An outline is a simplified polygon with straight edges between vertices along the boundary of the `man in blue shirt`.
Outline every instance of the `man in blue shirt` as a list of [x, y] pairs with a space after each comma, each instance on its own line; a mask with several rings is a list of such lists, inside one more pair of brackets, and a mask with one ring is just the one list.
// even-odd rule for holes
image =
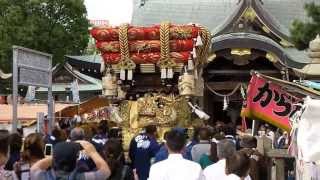
[[145, 133], [142, 133], [133, 138], [130, 143], [129, 152], [129, 156], [132, 162], [133, 168], [134, 169], [136, 169], [137, 174], [139, 178], [139, 180], [147, 180], [149, 173], [149, 172], [151, 165], [151, 160], [159, 150], [160, 146], [157, 142], [156, 137], [157, 129], [155, 125], [149, 125], [145, 127]]

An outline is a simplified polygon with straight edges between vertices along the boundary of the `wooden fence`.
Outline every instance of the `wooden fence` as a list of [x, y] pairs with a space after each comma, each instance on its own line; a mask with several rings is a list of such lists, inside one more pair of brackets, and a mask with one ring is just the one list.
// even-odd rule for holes
[[269, 157], [268, 176], [268, 180], [285, 180], [287, 179], [285, 169], [285, 159], [291, 158], [295, 158], [288, 154], [288, 150], [286, 149], [273, 149], [272, 146], [272, 141], [268, 138], [264, 136], [265, 137], [257, 138], [258, 140], [257, 148], [260, 153], [267, 157]]

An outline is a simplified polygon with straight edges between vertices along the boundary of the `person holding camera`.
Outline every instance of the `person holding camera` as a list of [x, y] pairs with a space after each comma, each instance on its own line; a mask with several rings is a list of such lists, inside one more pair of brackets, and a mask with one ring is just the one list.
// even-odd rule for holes
[[[96, 150], [92, 144], [86, 141], [77, 141], [75, 142], [60, 142], [55, 145], [53, 149], [53, 156], [49, 156], [41, 160], [34, 164], [31, 168], [31, 180], [53, 180], [57, 179], [80, 180], [104, 180], [108, 178], [111, 174], [109, 166], [99, 154]], [[82, 149], [87, 156], [91, 158], [97, 167], [95, 171], [81, 173], [77, 171], [77, 167], [76, 165], [79, 153]]]

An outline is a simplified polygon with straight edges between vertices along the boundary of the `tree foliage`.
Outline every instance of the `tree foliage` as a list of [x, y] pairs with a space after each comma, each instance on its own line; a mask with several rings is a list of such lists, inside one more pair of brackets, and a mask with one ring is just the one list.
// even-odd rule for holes
[[53, 54], [53, 64], [61, 62], [66, 54], [81, 54], [87, 45], [89, 37], [88, 31], [89, 23], [86, 17], [87, 13], [83, 0], [0, 0], [0, 68], [7, 72], [11, 71], [12, 53], [12, 45], [17, 45]]
[[306, 22], [302, 22], [298, 20], [295, 20], [292, 25], [292, 27], [290, 30], [292, 39], [298, 49], [304, 49], [308, 48], [308, 43], [316, 37], [316, 35], [320, 33], [320, 5], [318, 5], [313, 2], [305, 5], [305, 9], [307, 14], [307, 16], [311, 19]]

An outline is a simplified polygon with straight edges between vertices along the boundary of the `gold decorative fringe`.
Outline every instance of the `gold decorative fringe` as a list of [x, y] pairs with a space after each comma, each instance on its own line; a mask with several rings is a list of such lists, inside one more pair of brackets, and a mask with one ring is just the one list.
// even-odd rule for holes
[[118, 68], [120, 69], [131, 70], [135, 69], [136, 66], [134, 62], [130, 59], [129, 47], [128, 42], [128, 24], [123, 24], [119, 26], [119, 39], [120, 49], [121, 59], [119, 63], [118, 64]]
[[162, 22], [160, 26], [160, 55], [161, 57], [159, 63], [158, 61], [158, 66], [162, 69], [172, 68], [177, 65], [176, 64], [170, 57], [170, 47], [169, 43], [170, 35], [170, 23], [168, 22]]

